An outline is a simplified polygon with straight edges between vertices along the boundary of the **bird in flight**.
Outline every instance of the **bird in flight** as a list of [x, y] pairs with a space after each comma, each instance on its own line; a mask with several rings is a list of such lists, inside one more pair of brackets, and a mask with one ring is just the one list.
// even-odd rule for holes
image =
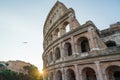
[[22, 43], [27, 44], [29, 42], [24, 42]]

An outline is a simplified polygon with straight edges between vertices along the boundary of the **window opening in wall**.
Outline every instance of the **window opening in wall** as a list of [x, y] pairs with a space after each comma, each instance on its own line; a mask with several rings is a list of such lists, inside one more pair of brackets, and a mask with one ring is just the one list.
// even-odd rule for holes
[[65, 22], [63, 25], [66, 33], [70, 31], [70, 26], [68, 22]]
[[52, 34], [51, 36], [50, 34], [50, 44], [52, 42], [53, 38]]
[[108, 80], [120, 80], [120, 67], [118, 66], [112, 66], [108, 67], [106, 71], [107, 71]]
[[66, 32], [69, 32], [70, 31], [70, 27], [68, 23], [66, 27]]
[[56, 29], [54, 35], [56, 38], [60, 37], [60, 33], [59, 29]]
[[55, 52], [55, 56], [56, 60], [60, 59], [60, 49], [58, 48], [56, 48]]
[[50, 20], [50, 25], [52, 22], [52, 20]]
[[64, 45], [65, 49], [65, 53], [69, 56], [73, 55], [72, 54], [72, 48], [70, 43], [65, 43], [65, 47]]
[[58, 32], [58, 37], [60, 37], [60, 32]]
[[73, 70], [69, 69], [67, 71], [67, 80], [77, 80], [75, 78], [75, 74]]
[[83, 37], [84, 38], [81, 38], [80, 42], [81, 40], [81, 46], [80, 44], [81, 48], [81, 52], [86, 52], [90, 51], [89, 43], [87, 38]]
[[115, 70], [114, 75], [115, 80], [120, 80], [120, 71], [116, 71]]
[[84, 76], [83, 75], [84, 80], [97, 80], [96, 75], [94, 70], [90, 68], [87, 68], [83, 70], [83, 74]]
[[62, 72], [60, 71], [59, 70], [56, 74], [56, 79], [54, 80], [62, 80]]
[[107, 47], [113, 47], [117, 46], [115, 42], [113, 41], [107, 41], [106, 43]]
[[53, 59], [52, 52], [50, 54], [50, 61], [51, 63]]

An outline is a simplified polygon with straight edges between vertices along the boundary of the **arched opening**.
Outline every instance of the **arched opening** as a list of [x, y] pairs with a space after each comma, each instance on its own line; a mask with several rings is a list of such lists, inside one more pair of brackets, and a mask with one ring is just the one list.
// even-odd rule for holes
[[62, 80], [62, 75], [61, 71], [57, 71], [56, 75], [55, 80]]
[[61, 55], [60, 54], [60, 49], [57, 47], [55, 50], [55, 60], [61, 59], [60, 58]]
[[46, 57], [47, 61], [47, 66], [49, 64], [50, 60], [49, 61], [50, 58], [48, 54], [47, 55], [47, 59]]
[[86, 52], [90, 51], [90, 48], [88, 39], [86, 37], [82, 37], [78, 39], [78, 45], [81, 53], [82, 52]]
[[55, 37], [56, 35], [56, 38], [60, 37], [60, 33], [59, 29], [56, 29], [54, 35]]
[[60, 32], [58, 32], [58, 37], [60, 37]]
[[85, 68], [82, 73], [83, 73], [83, 76], [84, 80], [97, 80], [95, 71], [93, 69], [89, 68]]
[[46, 54], [45, 59], [44, 63], [45, 61], [45, 66], [49, 65], [48, 64], [48, 62], [47, 55]]
[[108, 79], [109, 80], [120, 80], [120, 67], [118, 66], [112, 66], [108, 67], [106, 71]]
[[115, 42], [113, 41], [107, 41], [106, 43], [107, 47], [113, 47], [117, 46]]
[[66, 32], [69, 32], [70, 31], [70, 27], [68, 23], [66, 27]]
[[65, 53], [66, 54], [68, 55], [66, 56], [71, 56], [72, 54], [72, 48], [70, 43], [65, 43], [64, 47]]
[[52, 34], [51, 36], [50, 34], [50, 44], [52, 42], [53, 38]]
[[77, 80], [75, 78], [75, 74], [73, 70], [72, 69], [68, 69], [66, 73], [68, 74], [66, 74], [67, 80]]
[[50, 55], [50, 62], [52, 62], [53, 58], [52, 52], [51, 51], [49, 57]]
[[62, 25], [64, 25], [65, 31], [66, 33], [70, 31], [70, 27], [68, 22], [66, 22]]

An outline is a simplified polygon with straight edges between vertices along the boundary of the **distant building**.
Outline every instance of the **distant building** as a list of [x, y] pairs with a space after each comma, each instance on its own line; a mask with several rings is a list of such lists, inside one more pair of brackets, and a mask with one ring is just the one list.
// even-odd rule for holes
[[84, 24], [82, 25], [77, 21], [74, 10], [71, 8], [68, 9], [64, 4], [58, 1], [57, 1], [53, 7], [48, 15], [44, 25], [44, 31], [43, 29], [44, 39], [43, 44], [44, 48], [43, 59], [44, 66], [43, 70], [44, 72], [43, 77], [44, 75], [44, 80], [120, 80], [120, 22], [110, 25], [110, 28], [103, 30], [99, 31], [95, 25], [92, 21], [88, 21]]

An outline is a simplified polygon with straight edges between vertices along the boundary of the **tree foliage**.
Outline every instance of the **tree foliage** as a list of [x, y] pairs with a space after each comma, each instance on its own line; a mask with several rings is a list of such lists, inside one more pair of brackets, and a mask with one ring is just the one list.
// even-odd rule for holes
[[7, 70], [1, 70], [0, 73], [0, 80], [25, 80], [23, 78], [25, 77], [20, 77], [24, 74], [20, 74], [16, 72], [9, 70], [5, 69]]
[[32, 65], [33, 66], [25, 66], [23, 67], [25, 71], [26, 69], [28, 72], [28, 74], [19, 73], [9, 70], [5, 69], [7, 70], [0, 70], [0, 80], [43, 80], [42, 77], [42, 76], [39, 72], [37, 68], [38, 67], [36, 67]]
[[36, 67], [32, 65], [30, 66], [24, 66], [23, 68], [28, 71], [28, 74], [26, 75], [28, 79], [29, 80], [42, 80], [42, 75], [40, 75], [40, 74], [37, 67]]

